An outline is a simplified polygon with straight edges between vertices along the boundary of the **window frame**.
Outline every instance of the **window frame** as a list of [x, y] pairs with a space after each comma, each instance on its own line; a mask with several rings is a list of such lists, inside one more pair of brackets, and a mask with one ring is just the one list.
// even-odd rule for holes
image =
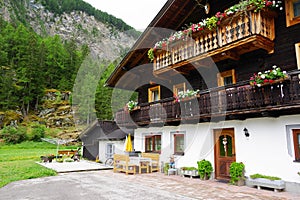
[[293, 135], [294, 152], [295, 157], [295, 161], [300, 162], [300, 152], [299, 148], [300, 144], [298, 138], [299, 136], [300, 138], [300, 129], [293, 129], [292, 133]]
[[177, 96], [178, 96], [179, 89], [183, 88], [183, 91], [186, 91], [186, 83], [184, 82], [182, 83], [178, 83], [180, 84], [173, 85], [173, 94]]
[[296, 43], [295, 46], [296, 59], [297, 63], [297, 68], [300, 69], [300, 43]]
[[293, 1], [295, 0], [285, 0], [285, 9], [286, 21], [286, 25], [287, 27], [295, 25], [299, 23], [300, 23], [300, 16], [296, 16], [295, 18], [294, 14], [294, 10]]
[[[184, 155], [185, 147], [185, 135], [184, 133], [176, 132], [178, 133], [174, 133], [173, 136], [173, 141], [174, 149], [173, 147], [174, 155]], [[182, 151], [177, 151], [176, 146], [176, 141], [178, 137], [182, 137], [183, 139], [184, 146]]]
[[217, 75], [218, 86], [224, 86], [224, 78], [229, 77], [231, 76], [232, 78], [232, 84], [235, 84], [236, 82], [235, 69], [230, 69], [232, 70], [228, 70], [223, 72], [219, 72]]
[[157, 101], [153, 99], [152, 96], [154, 92], [154, 91], [158, 91], [158, 100], [160, 100], [161, 96], [160, 90], [160, 86], [159, 85], [154, 87], [148, 88], [148, 102], [152, 102]]
[[[145, 138], [145, 152], [159, 153], [160, 155], [161, 151], [161, 136], [160, 134], [156, 134], [154, 135], [146, 135]], [[158, 151], [156, 148], [156, 138], [160, 137], [158, 138], [160, 138], [160, 148]], [[147, 148], [148, 146], [148, 142], [147, 142], [150, 138], [152, 141], [152, 150], [148, 150]]]
[[[115, 153], [115, 147], [114, 143], [106, 143], [105, 155], [107, 159], [108, 158], [114, 157], [113, 156]], [[108, 151], [111, 150], [111, 152]]]

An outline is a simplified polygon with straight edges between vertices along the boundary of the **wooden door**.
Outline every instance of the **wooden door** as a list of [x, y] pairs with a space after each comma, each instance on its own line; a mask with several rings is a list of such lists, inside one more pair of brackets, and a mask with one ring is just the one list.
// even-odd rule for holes
[[235, 146], [234, 129], [232, 128], [228, 128], [226, 129], [218, 129], [214, 130], [215, 148], [214, 146], [215, 156], [215, 178], [221, 180], [229, 180], [230, 178], [229, 169], [232, 162], [236, 161], [235, 150]]

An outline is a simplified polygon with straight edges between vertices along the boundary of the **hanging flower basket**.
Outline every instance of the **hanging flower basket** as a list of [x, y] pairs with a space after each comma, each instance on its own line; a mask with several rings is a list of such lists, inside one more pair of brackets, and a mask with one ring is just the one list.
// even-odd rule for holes
[[254, 73], [253, 76], [250, 77], [250, 85], [260, 87], [266, 85], [282, 83], [284, 81], [289, 79], [289, 77], [286, 71], [282, 71], [280, 68], [275, 65], [274, 65], [272, 70], [268, 70], [262, 73], [263, 72]]

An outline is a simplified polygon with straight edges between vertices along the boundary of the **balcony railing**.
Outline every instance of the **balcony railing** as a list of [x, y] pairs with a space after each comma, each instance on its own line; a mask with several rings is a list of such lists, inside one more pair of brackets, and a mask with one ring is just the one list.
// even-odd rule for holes
[[259, 87], [255, 86], [251, 86], [247, 83], [236, 84], [229, 87], [219, 87], [200, 92], [200, 95], [191, 99], [184, 99], [176, 103], [173, 97], [156, 102], [151, 103], [141, 104], [138, 109], [130, 112], [121, 110], [123, 111], [116, 112], [115, 119], [119, 125], [127, 126], [138, 125], [146, 125], [156, 123], [176, 122], [183, 120], [200, 120], [207, 121], [214, 117], [229, 117], [229, 119], [244, 119], [250, 117], [260, 117], [265, 115], [278, 116], [282, 114], [290, 114], [293, 112], [299, 112], [300, 108], [300, 90], [299, 77], [300, 71], [290, 73], [290, 79], [282, 82], [270, 85], [266, 85]]
[[196, 32], [192, 34], [192, 38], [173, 44], [166, 50], [158, 50], [155, 55], [154, 62], [154, 73], [161, 73], [168, 70], [170, 65], [173, 69], [184, 65], [184, 61], [191, 62], [200, 60], [211, 56], [215, 62], [229, 58], [235, 59], [239, 59], [239, 55], [262, 48], [271, 53], [274, 49], [275, 30], [274, 21], [275, 14], [270, 11], [262, 10], [254, 13], [254, 10], [250, 10], [247, 12], [229, 17], [223, 21], [216, 29]]

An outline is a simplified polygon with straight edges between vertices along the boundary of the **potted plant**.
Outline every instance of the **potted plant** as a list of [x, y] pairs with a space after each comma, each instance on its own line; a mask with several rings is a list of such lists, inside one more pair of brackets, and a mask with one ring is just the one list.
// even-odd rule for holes
[[198, 166], [198, 172], [200, 176], [200, 179], [204, 180], [208, 180], [210, 177], [213, 170], [213, 168], [211, 162], [207, 160], [203, 159], [203, 160], [197, 162]]
[[135, 101], [130, 100], [127, 104], [126, 104], [129, 111], [131, 111], [136, 107], [138, 103]]
[[240, 186], [245, 185], [245, 180], [244, 173], [245, 165], [241, 162], [232, 162], [230, 165], [230, 183], [236, 185]]
[[271, 70], [266, 70], [268, 71], [255, 73], [250, 78], [250, 85], [256, 86], [260, 87], [260, 86], [268, 84], [272, 84], [276, 83], [281, 82], [289, 78], [286, 72], [287, 71], [282, 71], [280, 68], [275, 65], [274, 65]]
[[198, 96], [200, 90], [191, 90], [187, 89], [189, 90], [183, 91], [178, 92], [178, 98], [181, 99], [185, 99], [187, 100], [191, 98], [197, 97], [197, 94]]

